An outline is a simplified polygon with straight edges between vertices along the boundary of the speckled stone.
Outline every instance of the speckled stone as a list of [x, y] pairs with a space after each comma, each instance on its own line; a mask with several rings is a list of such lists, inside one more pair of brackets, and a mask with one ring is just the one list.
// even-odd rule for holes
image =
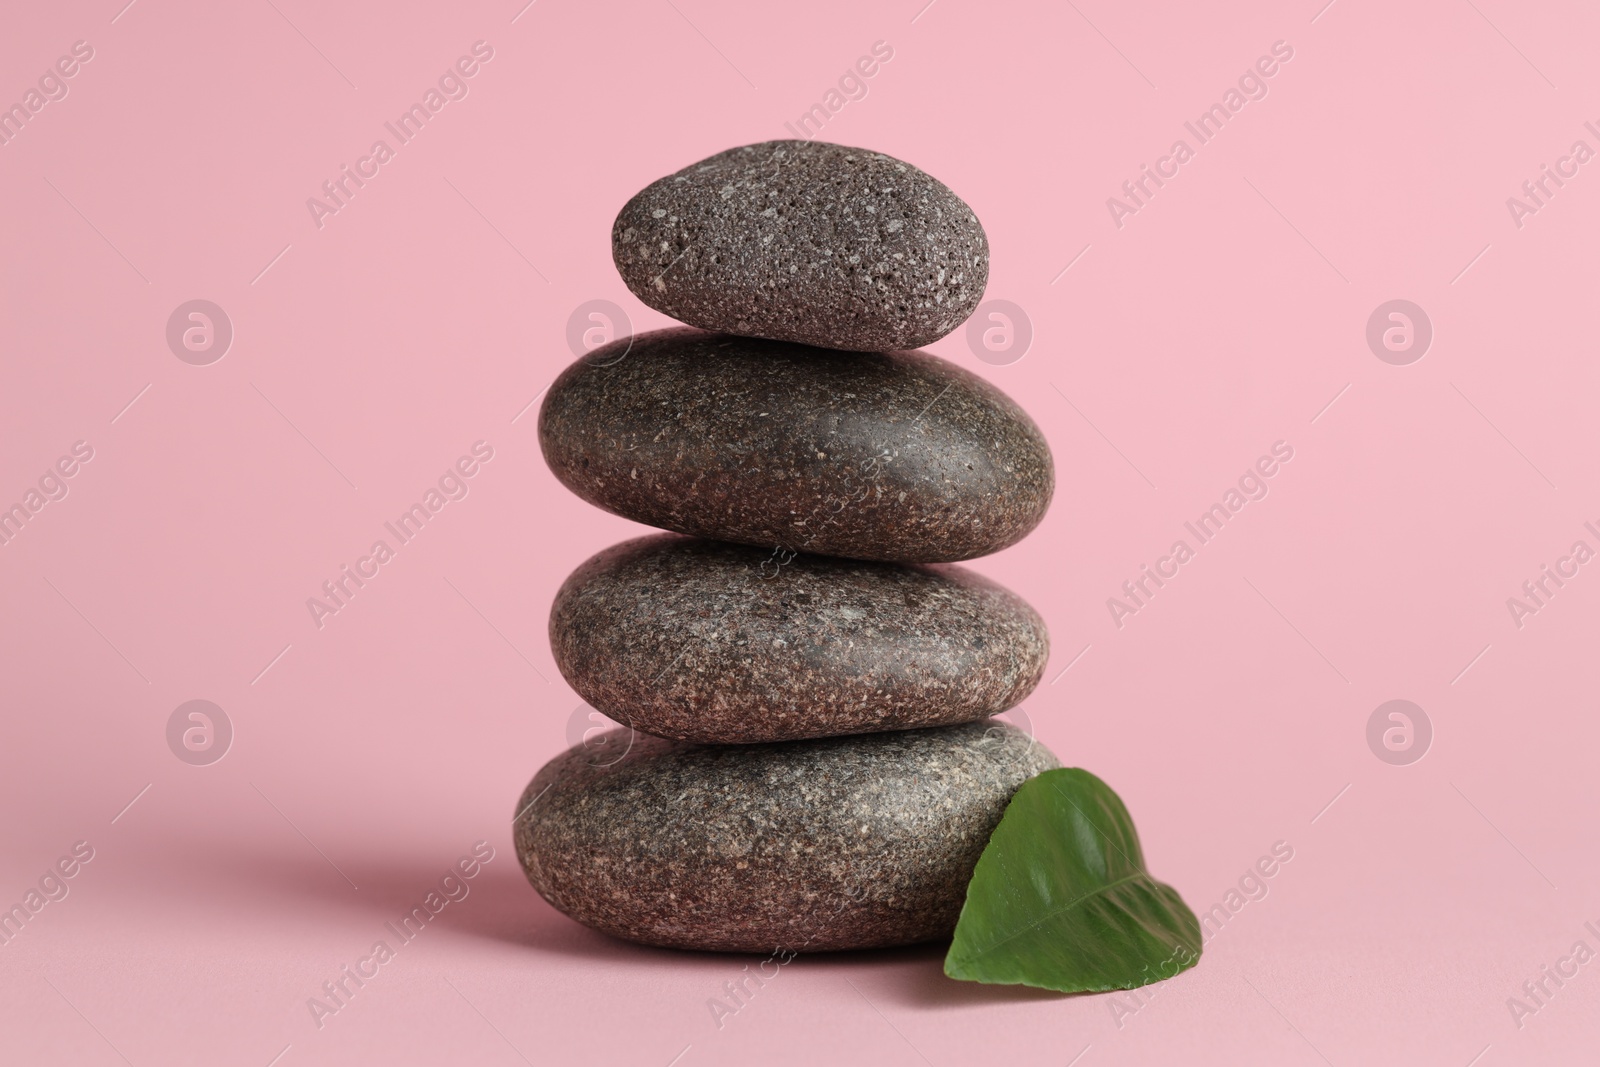
[[566, 681], [592, 706], [618, 722], [655, 735], [698, 743], [755, 743], [948, 725], [996, 715], [1024, 699], [1038, 683], [1049, 653], [1045, 623], [1022, 599], [959, 565], [914, 566], [821, 557], [662, 534], [629, 541], [599, 553], [574, 571], [557, 594], [550, 619], [551, 650]]
[[880, 153], [814, 141], [782, 140], [729, 149], [655, 182], [634, 196], [620, 212], [611, 231], [614, 261], [627, 286], [647, 305], [688, 324], [712, 330], [861, 352], [919, 348], [949, 333], [969, 317], [980, 302], [987, 281], [989, 253], [985, 232], [971, 209], [943, 184], [911, 165]]
[[619, 339], [575, 362], [552, 384], [541, 410], [539, 432], [545, 459], [558, 478], [581, 498], [624, 517], [680, 533], [827, 555], [910, 563], [950, 562], [984, 555], [1016, 543], [1044, 516], [1054, 487], [1052, 458], [1041, 432], [1016, 404], [983, 379], [927, 353], [854, 354], [679, 328]]
[[[941, 728], [752, 746], [694, 746], [638, 734], [621, 761], [599, 766], [579, 745], [548, 763], [530, 783], [518, 804], [513, 830], [517, 852], [532, 885], [554, 907], [581, 923], [622, 938], [676, 948], [752, 952], [836, 950], [910, 944], [951, 935], [978, 859], [1011, 796], [1026, 778], [1059, 765], [1050, 752], [1010, 725], [987, 721]], [[627, 741], [608, 737], [606, 751]]]

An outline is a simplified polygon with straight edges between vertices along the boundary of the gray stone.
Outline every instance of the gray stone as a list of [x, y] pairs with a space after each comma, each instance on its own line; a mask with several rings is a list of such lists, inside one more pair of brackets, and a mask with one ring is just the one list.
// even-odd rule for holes
[[[545, 765], [519, 800], [513, 830], [518, 855], [533, 886], [554, 907], [583, 924], [624, 939], [677, 948], [767, 953], [853, 949], [917, 943], [952, 934], [972, 872], [1010, 797], [1027, 778], [1058, 765], [1054, 755], [1011, 726], [990, 721], [940, 728], [753, 746], [695, 746], [637, 734], [625, 758], [602, 766], [579, 745]], [[627, 742], [608, 737], [607, 751]]]
[[558, 478], [581, 498], [624, 517], [680, 533], [820, 554], [913, 563], [949, 562], [977, 557], [1011, 545], [1031, 531], [1045, 514], [1054, 486], [1052, 458], [1042, 433], [1012, 400], [979, 377], [927, 353], [854, 354], [679, 328], [619, 339], [572, 364], [552, 385], [541, 410], [539, 432], [545, 459]]
[[1048, 635], [1042, 619], [1020, 597], [960, 566], [913, 566], [806, 555], [663, 534], [625, 542], [595, 555], [571, 575], [556, 596], [550, 620], [551, 650], [566, 680], [589, 704], [619, 723], [675, 740], [704, 743], [756, 743], [976, 722], [1023, 701], [1038, 682], [1048, 655]]
[[943, 184], [913, 166], [881, 153], [813, 141], [783, 140], [727, 150], [650, 184], [625, 205], [612, 227], [613, 259], [626, 284], [645, 304], [683, 322], [706, 329], [857, 351], [886, 351], [926, 346], [959, 326], [978, 307], [987, 281], [989, 252], [985, 232], [971, 209]]

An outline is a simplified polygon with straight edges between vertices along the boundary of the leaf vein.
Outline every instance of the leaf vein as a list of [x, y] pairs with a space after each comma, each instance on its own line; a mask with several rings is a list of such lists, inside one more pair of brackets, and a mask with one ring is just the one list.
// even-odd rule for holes
[[1045, 913], [1015, 932], [995, 942], [969, 958], [973, 959], [987, 955], [996, 949], [1019, 937], [1045, 922], [1079, 905], [1084, 901], [1104, 893], [1121, 885], [1141, 878], [1151, 880], [1146, 872], [1136, 872], [1099, 887]]

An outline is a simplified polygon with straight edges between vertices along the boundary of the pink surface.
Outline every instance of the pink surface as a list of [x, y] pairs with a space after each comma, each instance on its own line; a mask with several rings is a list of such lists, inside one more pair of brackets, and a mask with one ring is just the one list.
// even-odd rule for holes
[[[1600, 150], [1594, 9], [1501, 0], [1194, 5], [810, 4], [762, 12], [721, 0], [353, 5], [102, 0], [12, 11], [0, 41], [0, 101], [18, 101], [83, 40], [93, 56], [46, 80], [23, 128], [0, 147], [5, 219], [0, 501], [43, 505], [0, 550], [6, 745], [0, 752], [0, 905], [55, 895], [0, 952], [0, 1061], [33, 1064], [831, 1063], [1552, 1064], [1591, 1059], [1600, 1028], [1600, 965], [1570, 956], [1576, 941], [1600, 952], [1595, 706], [1600, 564], [1561, 563], [1577, 540], [1600, 550], [1593, 312], [1600, 176], [1574, 141]], [[544, 636], [551, 594], [582, 558], [640, 529], [577, 501], [542, 466], [530, 404], [569, 360], [568, 317], [587, 300], [615, 301], [641, 330], [665, 324], [626, 293], [609, 262], [608, 225], [623, 200], [651, 179], [731, 145], [779, 137], [879, 40], [894, 54], [824, 126], [825, 139], [889, 151], [943, 178], [978, 211], [993, 245], [990, 296], [1025, 310], [1032, 346], [979, 361], [963, 330], [932, 347], [1020, 399], [1052, 441], [1060, 489], [1037, 533], [976, 567], [1026, 594], [1050, 622], [1056, 655], [1026, 711], [1042, 741], [1117, 787], [1138, 819], [1153, 872], [1207, 910], [1281, 840], [1294, 857], [1230, 916], [1196, 968], [1147, 997], [1060, 997], [946, 981], [935, 949], [794, 960], [719, 1028], [707, 1004], [757, 960], [639, 949], [578, 928], [538, 900], [515, 866], [507, 824], [521, 785], [566, 743], [576, 696], [561, 683]], [[466, 489], [319, 628], [306, 605], [478, 441], [493, 451]], [[479, 840], [494, 858], [336, 1014], [316, 1019], [306, 1003], [352, 965]], [[1426, 759], [1395, 765], [1368, 748], [1368, 717], [1396, 698], [1423, 708], [1433, 732]], [[1202, 547], [1186, 528], [1280, 440], [1294, 456]], [[1424, 308], [1434, 336], [1423, 358], [1368, 347], [1368, 317], [1391, 299]], [[409, 144], [385, 130], [481, 40], [491, 52]], [[1212, 140], [1186, 129], [1281, 40], [1291, 53]], [[167, 342], [168, 317], [197, 298], [224, 309], [232, 346], [194, 352]], [[220, 706], [234, 730], [225, 760], [193, 765], [182, 740], [191, 699]], [[1197, 550], [1137, 613], [1115, 619], [1106, 602], [1183, 537]], [[306, 207], [343, 165], [377, 171], [336, 214]], [[1170, 174], [1134, 212], [1107, 208], [1146, 163]], [[1534, 603], [1521, 590], [1547, 564], [1577, 571]], [[1534, 201], [1521, 189], [1548, 165], [1569, 175]], [[80, 841], [93, 859], [44, 877]], [[381, 138], [394, 158], [361, 164]]]

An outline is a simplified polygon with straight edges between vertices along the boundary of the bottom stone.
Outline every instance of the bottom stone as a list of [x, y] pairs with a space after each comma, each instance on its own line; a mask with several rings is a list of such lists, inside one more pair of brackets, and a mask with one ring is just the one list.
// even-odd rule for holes
[[950, 727], [761, 745], [697, 746], [616, 730], [600, 744], [576, 746], [541, 768], [520, 799], [513, 827], [518, 854], [532, 886], [553, 906], [576, 921], [615, 936], [658, 946], [719, 951], [806, 952], [904, 945], [950, 936], [976, 863], [1013, 792], [1028, 778], [1059, 765], [1052, 753], [1012, 726], [988, 720]]

